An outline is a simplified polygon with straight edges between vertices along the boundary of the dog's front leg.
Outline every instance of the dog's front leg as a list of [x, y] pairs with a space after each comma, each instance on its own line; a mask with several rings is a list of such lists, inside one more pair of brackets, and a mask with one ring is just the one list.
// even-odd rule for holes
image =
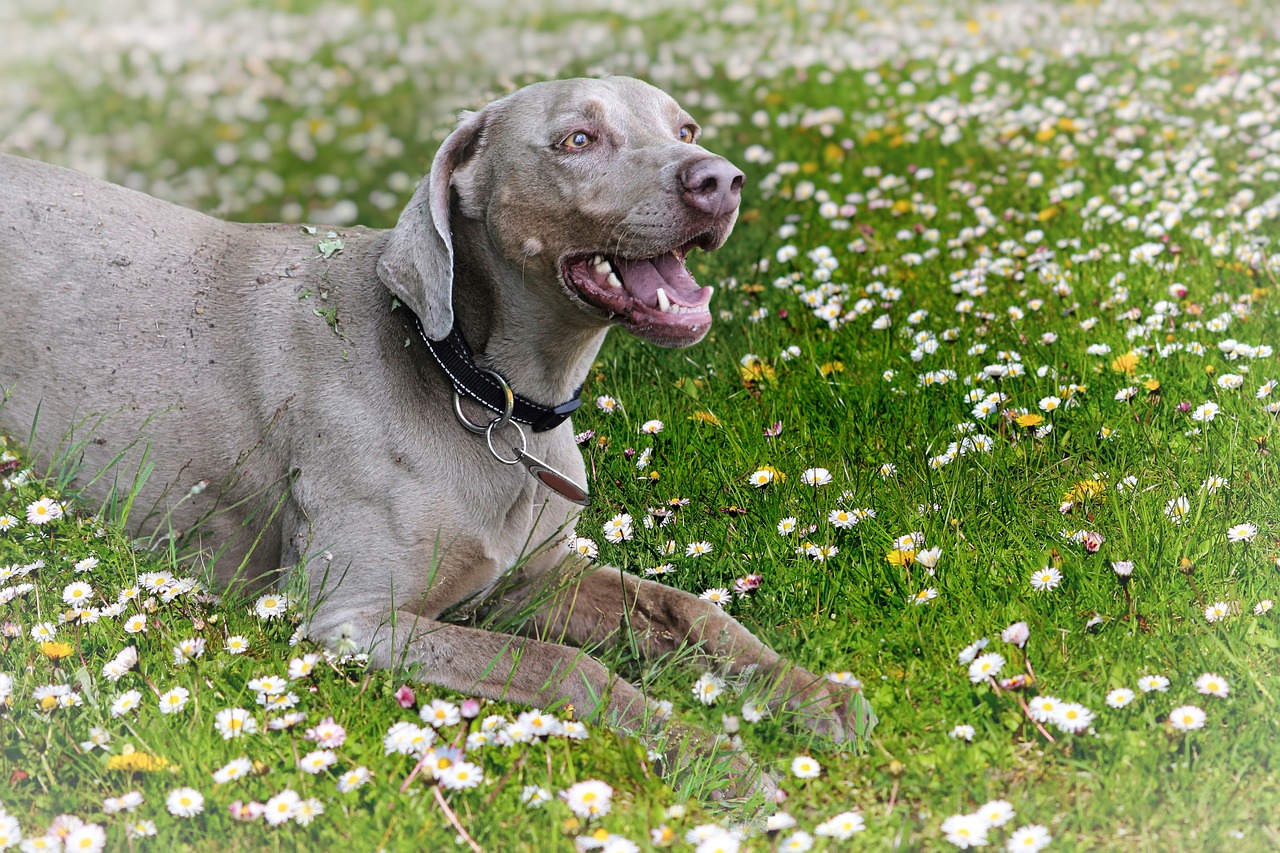
[[594, 720], [639, 736], [643, 743], [660, 750], [673, 769], [710, 758], [722, 764], [730, 778], [727, 786], [711, 793], [715, 796], [771, 795], [776, 787], [745, 754], [721, 749], [721, 745], [705, 732], [677, 723], [670, 724], [647, 703], [642, 693], [579, 649], [559, 644], [424, 619], [402, 610], [391, 620], [382, 612], [336, 614], [341, 622], [321, 616], [312, 623], [312, 637], [331, 643], [336, 636], [358, 648], [369, 649], [372, 665], [379, 668], [405, 667], [418, 679], [462, 693], [541, 708], [562, 709], [569, 704], [576, 719]]
[[332, 646], [336, 638], [351, 647], [368, 650], [373, 667], [406, 669], [416, 678], [457, 692], [542, 708], [554, 708], [569, 703], [579, 719], [596, 719], [615, 727], [637, 731], [650, 724], [652, 715], [642, 694], [635, 687], [609, 673], [605, 667], [578, 649], [524, 637], [503, 634], [426, 619], [404, 610], [390, 616], [384, 611], [327, 613], [323, 607], [311, 624], [311, 636]]
[[501, 606], [510, 614], [522, 609], [528, 618], [524, 630], [540, 638], [586, 647], [615, 642], [629, 631], [637, 649], [646, 656], [662, 656], [688, 646], [733, 674], [753, 671], [764, 683], [764, 692], [771, 708], [786, 707], [808, 728], [839, 743], [866, 737], [877, 720], [861, 692], [835, 683], [788, 662], [762, 642], [718, 606], [686, 592], [605, 566], [588, 568], [575, 576], [560, 574], [560, 586], [538, 592], [538, 581], [507, 593]]

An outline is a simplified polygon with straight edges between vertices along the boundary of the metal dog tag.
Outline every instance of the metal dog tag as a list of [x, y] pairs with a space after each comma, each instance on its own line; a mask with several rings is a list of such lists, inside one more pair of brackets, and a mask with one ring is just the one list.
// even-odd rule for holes
[[545, 486], [568, 500], [585, 507], [590, 505], [590, 498], [586, 490], [575, 483], [562, 473], [551, 467], [541, 460], [529, 454], [522, 449], [512, 448], [517, 455], [517, 461], [525, 467], [529, 473]]

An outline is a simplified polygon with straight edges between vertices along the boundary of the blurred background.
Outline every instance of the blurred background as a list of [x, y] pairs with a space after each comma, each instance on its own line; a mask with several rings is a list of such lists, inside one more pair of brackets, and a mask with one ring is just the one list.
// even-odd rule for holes
[[697, 8], [670, 0], [574, 0], [552, 3], [487, 0], [416, 3], [245, 2], [241, 0], [71, 0], [59, 3], [0, 1], [0, 150], [49, 160], [229, 218], [303, 220], [339, 224], [390, 225], [460, 108], [473, 108], [526, 82], [565, 75], [616, 73], [642, 76], [679, 94], [715, 134], [717, 125], [736, 120], [702, 84], [718, 72], [745, 78], [767, 60], [769, 49], [755, 24], [763, 13], [792, 23], [804, 19], [787, 5], [768, 10], [716, 1]]

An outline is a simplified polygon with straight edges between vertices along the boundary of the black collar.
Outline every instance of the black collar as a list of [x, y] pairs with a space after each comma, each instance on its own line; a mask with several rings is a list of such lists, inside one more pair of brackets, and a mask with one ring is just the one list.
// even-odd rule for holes
[[[472, 351], [455, 322], [448, 336], [439, 341], [428, 338], [423, 331], [419, 318], [403, 304], [400, 310], [406, 310], [412, 318], [415, 326], [434, 358], [450, 379], [457, 393], [471, 398], [500, 415], [505, 411], [505, 395], [499, 383], [476, 365]], [[514, 393], [513, 420], [530, 425], [534, 432], [543, 432], [559, 427], [580, 405], [581, 385], [571, 399], [553, 408], [541, 405]]]

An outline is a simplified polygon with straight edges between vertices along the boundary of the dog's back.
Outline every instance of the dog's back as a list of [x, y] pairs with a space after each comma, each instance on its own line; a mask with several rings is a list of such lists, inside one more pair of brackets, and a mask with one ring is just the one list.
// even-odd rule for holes
[[[181, 500], [203, 481], [220, 480], [239, 466], [248, 492], [266, 489], [273, 466], [245, 465], [244, 457], [259, 450], [231, 437], [261, 434], [258, 402], [244, 393], [262, 367], [244, 362], [245, 348], [226, 344], [245, 333], [242, 292], [263, 287], [248, 274], [245, 258], [260, 247], [247, 245], [262, 231], [228, 223], [76, 172], [23, 158], [0, 154], [0, 386], [9, 396], [0, 410], [0, 430], [30, 444], [38, 471], [63, 471], [68, 464], [81, 471], [73, 485], [96, 503], [132, 487], [144, 458], [152, 467], [133, 510], [133, 529], [148, 533], [187, 530], [212, 509], [213, 498]], [[240, 525], [213, 524], [234, 543]], [[167, 508], [181, 501], [178, 513], [169, 516]]]

